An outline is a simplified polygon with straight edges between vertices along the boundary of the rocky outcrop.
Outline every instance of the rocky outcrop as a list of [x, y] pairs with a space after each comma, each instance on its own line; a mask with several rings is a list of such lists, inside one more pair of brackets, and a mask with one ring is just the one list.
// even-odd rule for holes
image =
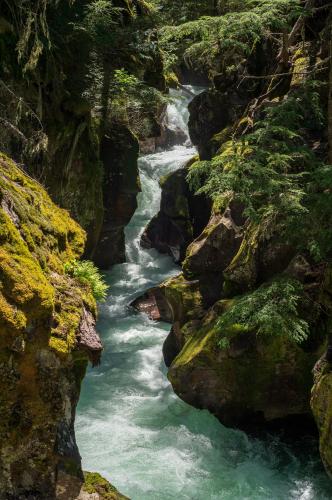
[[[281, 273], [302, 282], [310, 294], [316, 293], [321, 279], [319, 269], [315, 271], [303, 255], [294, 256], [294, 249], [277, 241], [274, 236], [258, 244], [257, 234], [250, 229], [242, 216], [241, 211], [230, 204], [222, 215], [214, 214], [203, 234], [189, 246], [183, 266], [184, 274], [179, 279], [185, 284], [187, 308], [179, 307], [183, 302], [182, 297], [174, 299], [174, 306], [168, 308], [174, 312], [162, 318], [172, 322], [172, 329], [164, 345], [165, 363], [170, 366], [168, 376], [176, 393], [184, 400], [195, 407], [208, 409], [226, 425], [246, 427], [259, 423], [275, 421], [293, 416], [310, 416], [310, 391], [312, 384], [311, 369], [323, 350], [324, 337], [318, 335], [302, 345], [298, 345], [283, 334], [272, 336], [260, 335], [241, 324], [236, 324], [224, 331], [219, 328], [220, 320], [228, 309], [233, 306], [240, 295]], [[170, 281], [160, 286], [167, 303], [174, 297], [174, 283]], [[312, 323], [317, 325], [317, 311], [312, 308], [301, 314], [307, 315]], [[196, 305], [196, 297], [200, 298], [200, 309]]]
[[0, 241], [0, 323], [1, 327], [0, 354], [1, 389], [0, 394], [1, 419], [0, 426], [0, 499], [54, 499], [57, 479], [61, 471], [77, 477], [82, 477], [79, 453], [75, 442], [74, 425], [75, 410], [80, 391], [80, 386], [89, 358], [95, 363], [99, 362], [102, 346], [95, 329], [96, 305], [88, 285], [84, 285], [64, 273], [64, 264], [82, 254], [85, 242], [85, 233], [69, 216], [67, 212], [55, 206], [44, 189], [20, 170], [17, 165], [5, 156], [0, 155]]
[[229, 128], [229, 135], [231, 130], [231, 126], [240, 118], [246, 107], [249, 101], [248, 97], [243, 97], [237, 93], [221, 92], [217, 90], [207, 90], [194, 98], [189, 106], [190, 113], [189, 126], [190, 137], [193, 143], [197, 147], [201, 160], [210, 160], [218, 150], [220, 142], [211, 140], [214, 136], [223, 131], [227, 139], [227, 128]]
[[125, 261], [125, 241], [124, 228], [129, 222], [137, 207], [137, 195], [140, 190], [138, 166], [137, 164], [139, 149], [138, 141], [127, 128], [119, 125], [116, 129], [110, 130], [101, 143], [101, 158], [104, 170], [103, 192], [104, 202], [103, 201], [104, 211], [103, 221], [97, 245], [92, 257], [97, 265], [103, 269], [107, 269], [112, 265]]
[[224, 280], [223, 273], [239, 250], [243, 236], [243, 225], [245, 221], [242, 212], [242, 207], [230, 202], [227, 209], [222, 213], [213, 213], [207, 225], [203, 231], [191, 244], [188, 248], [185, 260], [183, 263], [184, 276], [188, 279], [198, 279], [201, 292], [207, 307], [211, 305], [220, 298]]
[[[248, 331], [245, 327], [235, 325], [228, 331], [219, 331], [218, 320], [229, 305], [229, 301], [220, 301], [213, 307], [199, 324], [191, 322], [186, 324], [182, 331], [183, 344], [179, 353], [170, 366], [168, 376], [176, 393], [186, 402], [196, 407], [208, 409], [226, 425], [237, 426], [244, 428], [295, 415], [303, 415], [310, 414], [309, 396], [312, 384], [311, 369], [319, 353], [319, 348], [307, 349], [298, 346], [282, 335], [271, 338]], [[218, 345], [223, 338], [225, 342], [225, 348]]]
[[211, 207], [211, 202], [201, 195], [199, 196], [194, 195], [189, 188], [186, 178], [191, 161], [187, 166], [176, 171], [163, 178], [160, 184], [162, 190], [160, 210], [158, 214], [151, 220], [144, 232], [141, 239], [142, 246], [146, 248], [156, 248], [159, 252], [168, 254], [172, 256], [175, 262], [181, 262], [184, 258], [187, 247], [191, 243], [193, 239], [199, 235], [205, 226], [209, 218]]
[[129, 500], [129, 498], [123, 495], [112, 485], [98, 473], [84, 472], [84, 478], [82, 479], [76, 478], [67, 474], [60, 474], [58, 478], [56, 496], [56, 500]]
[[311, 403], [311, 407], [316, 421], [320, 436], [320, 451], [323, 462], [327, 471], [332, 479], [332, 374], [331, 365], [323, 358], [317, 363], [314, 371], [315, 377], [315, 382], [312, 390]]

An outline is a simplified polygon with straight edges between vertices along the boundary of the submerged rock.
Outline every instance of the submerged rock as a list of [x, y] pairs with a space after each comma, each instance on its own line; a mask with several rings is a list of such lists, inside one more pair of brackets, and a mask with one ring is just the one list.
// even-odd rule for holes
[[95, 363], [99, 362], [102, 346], [95, 329], [96, 304], [88, 288], [64, 273], [64, 264], [72, 259], [79, 258], [84, 249], [85, 235], [82, 229], [70, 218], [68, 213], [54, 205], [45, 190], [21, 171], [16, 164], [0, 154], [0, 240], [0, 325], [1, 329], [0, 348], [0, 498], [27, 499], [54, 499], [57, 476], [61, 470], [76, 477], [82, 477], [81, 462], [75, 439], [74, 426], [75, 410], [80, 391], [80, 387], [89, 358]]

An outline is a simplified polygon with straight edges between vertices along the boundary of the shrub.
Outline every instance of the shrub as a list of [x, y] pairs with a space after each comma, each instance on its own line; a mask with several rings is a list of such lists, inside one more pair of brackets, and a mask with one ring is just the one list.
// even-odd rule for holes
[[102, 302], [106, 300], [107, 295], [109, 288], [100, 272], [96, 266], [90, 261], [81, 261], [73, 260], [66, 263], [64, 267], [65, 269], [65, 273], [75, 278], [82, 283], [89, 285], [90, 288], [93, 295], [96, 300]]
[[[217, 325], [222, 333], [236, 325], [240, 325], [249, 331], [254, 331], [258, 334], [273, 335], [287, 335], [293, 342], [300, 343], [307, 339], [309, 332], [309, 328], [308, 323], [299, 316], [298, 309], [298, 304], [304, 298], [303, 286], [297, 280], [281, 277], [266, 285], [263, 285], [257, 289], [235, 300], [234, 305], [222, 315]], [[225, 341], [222, 337], [218, 343], [221, 348], [225, 348]]]

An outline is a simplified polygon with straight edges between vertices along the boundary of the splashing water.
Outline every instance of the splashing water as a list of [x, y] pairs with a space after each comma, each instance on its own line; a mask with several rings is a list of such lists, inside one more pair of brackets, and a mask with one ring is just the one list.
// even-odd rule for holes
[[[160, 177], [179, 168], [196, 153], [193, 147], [180, 146], [170, 150], [142, 157], [139, 161], [142, 190], [138, 198], [138, 208], [126, 231], [127, 263], [115, 266], [107, 276], [112, 289], [109, 301], [100, 308], [99, 328], [105, 347], [101, 366], [89, 371], [84, 381], [76, 419], [76, 433], [84, 469], [99, 472], [107, 478], [123, 493], [135, 500], [187, 500], [243, 500], [270, 499], [325, 500], [332, 498], [329, 481], [322, 469], [316, 448], [311, 441], [304, 439], [296, 453], [276, 438], [254, 439], [239, 431], [226, 428], [206, 411], [199, 411], [182, 402], [174, 393], [166, 377], [166, 370], [162, 358], [162, 344], [170, 329], [170, 325], [150, 321], [145, 315], [136, 313], [128, 308], [130, 302], [148, 288], [179, 272], [169, 257], [162, 256], [155, 251], [140, 249], [139, 242], [143, 229], [160, 207], [160, 190], [158, 182]], [[168, 106], [168, 123], [182, 128], [189, 138], [187, 129], [189, 93], [173, 91], [174, 102]]]

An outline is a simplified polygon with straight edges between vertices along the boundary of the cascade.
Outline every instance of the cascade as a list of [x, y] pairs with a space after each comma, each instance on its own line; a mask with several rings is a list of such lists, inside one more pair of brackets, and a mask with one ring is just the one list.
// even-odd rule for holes
[[161, 192], [158, 181], [163, 176], [181, 167], [196, 153], [190, 144], [187, 126], [190, 94], [199, 91], [190, 87], [188, 91], [171, 91], [174, 101], [168, 106], [167, 119], [170, 128], [181, 128], [187, 138], [184, 145], [141, 157], [139, 163], [142, 188], [138, 201], [138, 208], [126, 231], [127, 263], [115, 266], [108, 274], [111, 293], [107, 303], [100, 307], [99, 327], [105, 347], [101, 366], [89, 371], [83, 383], [76, 421], [76, 435], [85, 470], [97, 471], [107, 478], [124, 494], [135, 500], [180, 500], [193, 499], [197, 500], [284, 499], [321, 500], [330, 498], [329, 484], [311, 440], [301, 442], [300, 450], [291, 449], [274, 436], [261, 439], [249, 437], [243, 432], [223, 427], [211, 414], [188, 406], [175, 395], [167, 378], [162, 356], [162, 344], [170, 329], [170, 325], [151, 321], [144, 315], [131, 310], [128, 305], [148, 288], [179, 272], [170, 258], [140, 247], [140, 237], [149, 220], [158, 212]]

